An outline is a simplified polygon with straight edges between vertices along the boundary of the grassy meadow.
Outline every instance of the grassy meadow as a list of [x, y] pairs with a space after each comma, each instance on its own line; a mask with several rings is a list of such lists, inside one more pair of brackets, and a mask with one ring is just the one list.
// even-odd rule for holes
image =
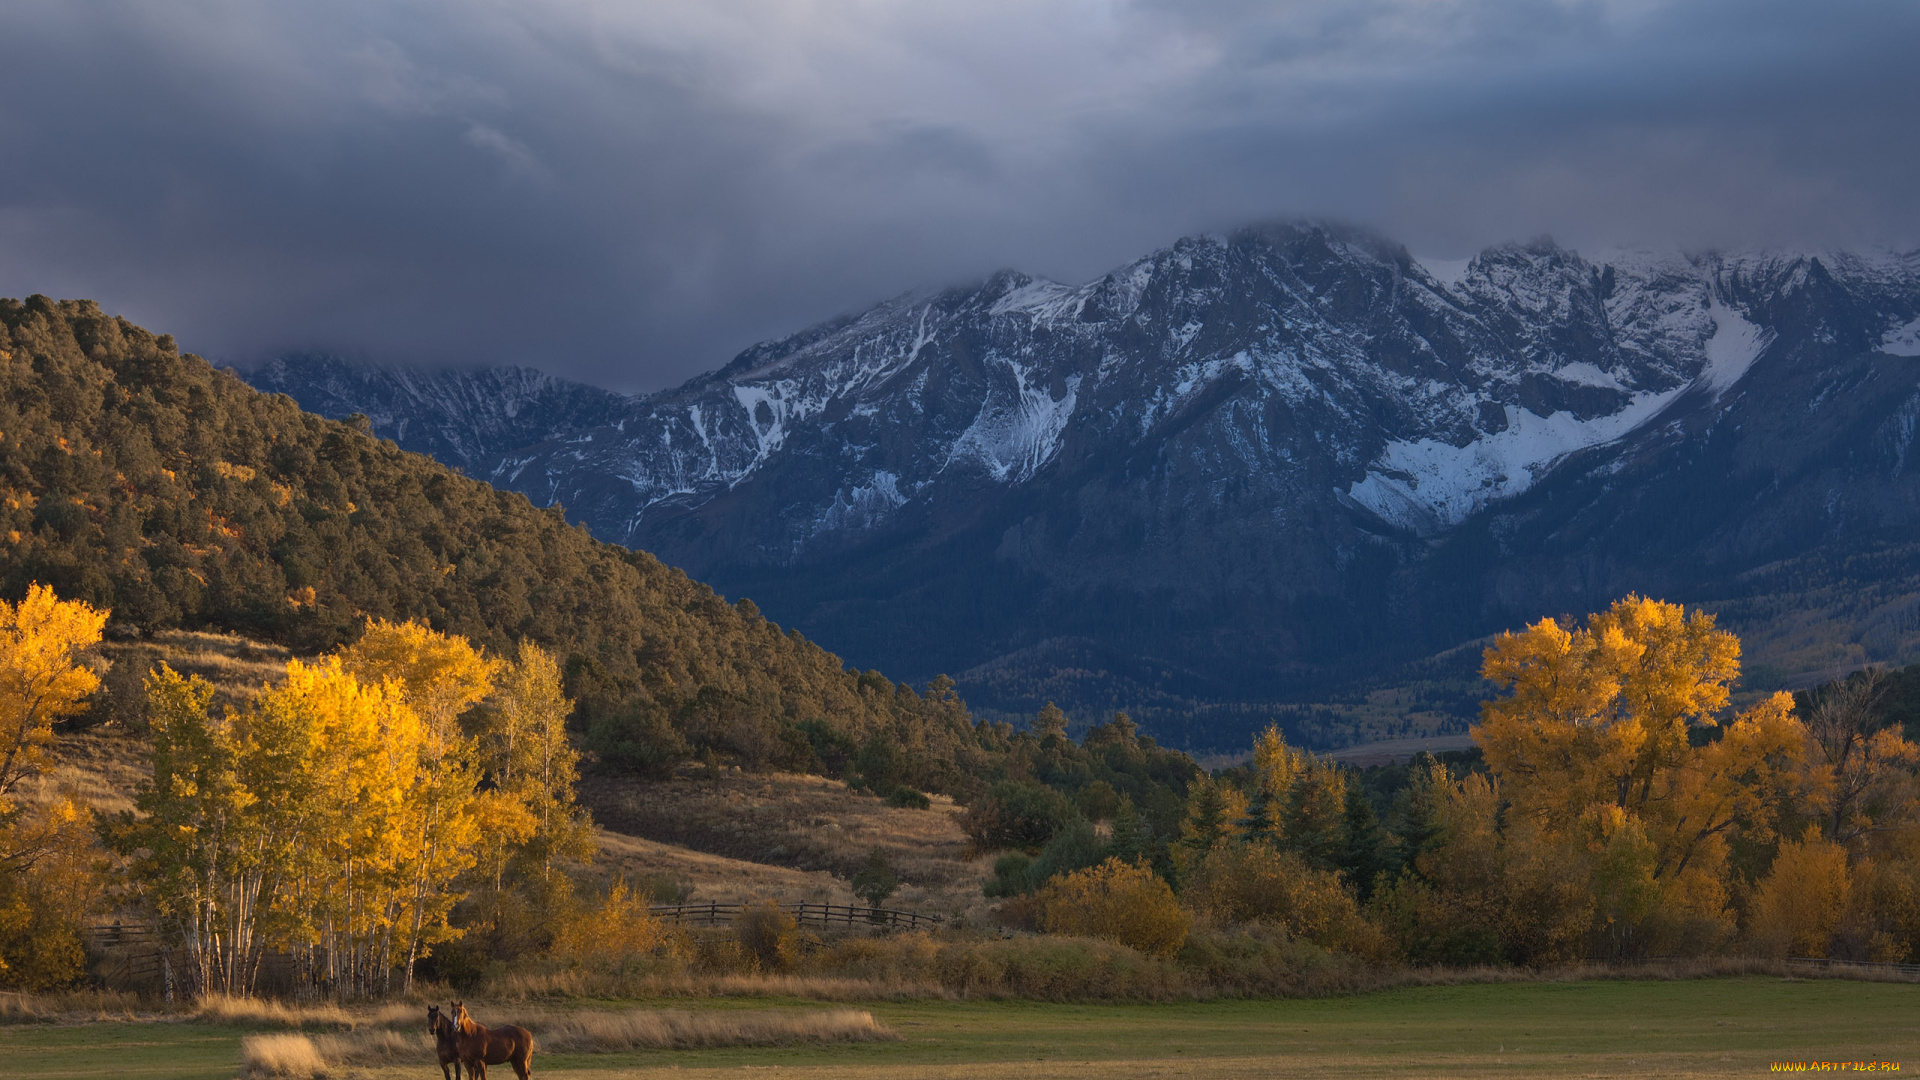
[[[707, 1074], [836, 1078], [1185, 1077], [1387, 1076], [1746, 1076], [1767, 1072], [1773, 1061], [1886, 1061], [1920, 1069], [1920, 985], [1750, 976], [1692, 980], [1580, 980], [1413, 987], [1338, 998], [1127, 1005], [1065, 1005], [1024, 1002], [883, 1002], [860, 1006], [898, 1037], [880, 1041], [696, 1049], [536, 1053], [535, 1074], [547, 1077], [695, 1077]], [[0, 1028], [0, 1075], [28, 1080], [128, 1077], [144, 1080], [224, 1080], [242, 1074], [240, 1041], [262, 1027], [155, 1018], [18, 1025]], [[726, 1013], [816, 1013], [821, 1005], [790, 1000], [728, 999], [691, 1004], [682, 999], [662, 1005], [722, 1024]], [[420, 1061], [342, 1068], [335, 1075], [400, 1078], [432, 1074], [435, 1063], [423, 1050]], [[502, 1023], [530, 1010], [557, 1024], [549, 1007], [480, 1004], [476, 1014]]]

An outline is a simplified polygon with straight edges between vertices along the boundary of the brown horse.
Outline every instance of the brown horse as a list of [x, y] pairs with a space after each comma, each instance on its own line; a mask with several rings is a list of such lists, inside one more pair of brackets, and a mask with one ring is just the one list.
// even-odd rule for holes
[[443, 1080], [460, 1080], [462, 1074], [456, 1042], [457, 1030], [452, 1020], [441, 1012], [438, 1004], [428, 1008], [427, 1029], [435, 1038], [436, 1052], [443, 1071]]
[[461, 1002], [452, 1002], [451, 1006], [456, 1030], [456, 1046], [458, 1058], [467, 1068], [469, 1080], [485, 1080], [487, 1064], [510, 1063], [520, 1080], [528, 1080], [534, 1044], [533, 1035], [527, 1029], [509, 1025], [490, 1030], [474, 1021]]

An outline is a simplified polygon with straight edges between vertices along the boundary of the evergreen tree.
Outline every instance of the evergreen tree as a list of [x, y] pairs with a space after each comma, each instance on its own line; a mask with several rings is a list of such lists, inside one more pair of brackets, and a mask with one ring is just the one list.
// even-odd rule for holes
[[1345, 847], [1339, 860], [1339, 868], [1362, 902], [1371, 896], [1376, 877], [1385, 866], [1388, 846], [1392, 841], [1379, 821], [1370, 801], [1359, 789], [1348, 789], [1345, 821]]
[[1263, 786], [1257, 786], [1249, 802], [1246, 816], [1233, 823], [1247, 843], [1273, 843], [1277, 838], [1271, 798]]
[[1123, 795], [1119, 807], [1112, 820], [1109, 850], [1113, 856], [1130, 863], [1141, 860], [1147, 852], [1151, 834], [1150, 827], [1145, 823], [1131, 799]]

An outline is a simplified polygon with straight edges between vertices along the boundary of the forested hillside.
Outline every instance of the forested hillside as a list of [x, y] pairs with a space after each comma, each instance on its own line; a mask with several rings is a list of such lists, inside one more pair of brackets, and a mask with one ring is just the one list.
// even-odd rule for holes
[[598, 542], [562, 517], [374, 437], [359, 423], [330, 421], [304, 412], [287, 396], [262, 394], [156, 334], [101, 312], [93, 301], [0, 300], [0, 595], [17, 600], [34, 581], [111, 611], [112, 621], [142, 628], [218, 628], [317, 652], [355, 638], [368, 616], [425, 621], [507, 656], [521, 639], [551, 648], [565, 663], [567, 687], [604, 758], [643, 769], [704, 748], [754, 766], [813, 767], [819, 751], [842, 752], [878, 740], [899, 748], [896, 781], [938, 789], [967, 787], [980, 737], [943, 681], [925, 698], [876, 674], [845, 671], [838, 657], [762, 618], [749, 600], [733, 604], [649, 555]]

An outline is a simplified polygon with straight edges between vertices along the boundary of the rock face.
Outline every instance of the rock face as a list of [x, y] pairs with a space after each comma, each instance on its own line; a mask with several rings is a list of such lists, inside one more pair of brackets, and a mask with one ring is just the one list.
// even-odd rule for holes
[[[1488, 249], [1465, 265], [1426, 267], [1386, 239], [1334, 226], [1287, 224], [1188, 239], [1076, 288], [1012, 273], [935, 295], [909, 297], [748, 350], [725, 368], [649, 398], [626, 399], [518, 370], [429, 375], [285, 360], [252, 377], [322, 413], [367, 412], [379, 432], [568, 511], [602, 538], [647, 549], [861, 664], [915, 679], [953, 671], [976, 705], [1029, 711], [1045, 696], [1082, 709], [1179, 710], [1181, 702], [1257, 702], [1317, 692], [1547, 613], [1591, 610], [1632, 589], [1718, 606], [1782, 674], [1853, 659], [1892, 659], [1920, 648], [1920, 450], [1920, 254], [1580, 255], [1545, 242]], [[1793, 642], [1818, 625], [1840, 640], [1823, 654]]]

